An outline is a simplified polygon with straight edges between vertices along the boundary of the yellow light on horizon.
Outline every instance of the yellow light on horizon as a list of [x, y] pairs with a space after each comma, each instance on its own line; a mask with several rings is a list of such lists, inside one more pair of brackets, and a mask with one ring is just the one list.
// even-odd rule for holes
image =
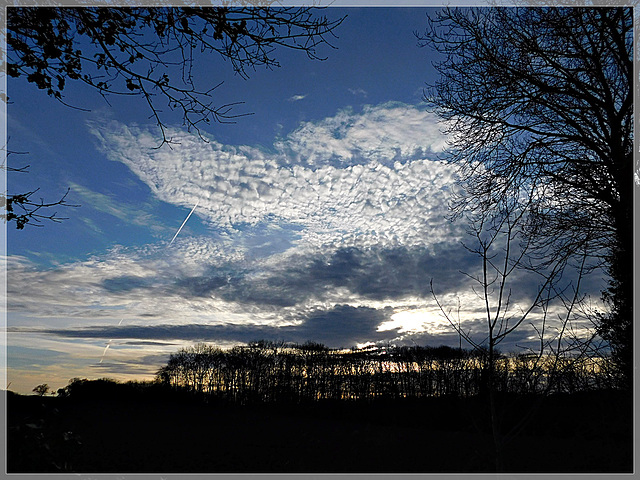
[[386, 331], [394, 329], [398, 329], [398, 333], [414, 333], [427, 332], [431, 334], [450, 332], [452, 327], [446, 319], [432, 309], [422, 308], [412, 309], [399, 311], [393, 314], [388, 321], [383, 322], [378, 326], [377, 331]]

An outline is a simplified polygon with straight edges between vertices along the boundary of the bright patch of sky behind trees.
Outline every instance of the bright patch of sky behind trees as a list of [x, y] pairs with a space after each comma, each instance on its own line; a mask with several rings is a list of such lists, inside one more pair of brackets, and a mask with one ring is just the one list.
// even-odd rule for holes
[[[8, 133], [10, 150], [29, 153], [10, 157], [11, 165], [31, 165], [29, 174], [10, 174], [11, 191], [41, 187], [41, 196], [50, 200], [71, 187], [68, 201], [82, 206], [58, 210], [69, 220], [21, 231], [8, 229], [8, 380], [12, 389], [26, 393], [41, 382], [58, 388], [74, 377], [130, 379], [149, 378], [178, 348], [203, 341], [226, 346], [262, 339], [322, 343], [335, 348], [375, 342], [416, 345], [458, 345], [459, 337], [439, 313], [429, 291], [430, 278], [444, 303], [460, 310], [460, 320], [470, 329], [482, 329], [483, 306], [471, 290], [470, 279], [461, 273], [479, 269], [478, 259], [464, 249], [465, 225], [445, 220], [454, 177], [452, 169], [437, 159], [446, 142], [437, 119], [422, 101], [424, 82], [433, 81], [432, 52], [418, 46], [413, 32], [423, 30], [429, 8], [330, 8], [328, 17], [348, 16], [333, 42], [337, 49], [324, 48], [325, 62], [311, 61], [298, 52], [279, 51], [280, 69], [253, 72], [248, 81], [233, 75], [229, 65], [219, 59], [198, 66], [197, 76], [225, 83], [212, 93], [219, 104], [244, 100], [237, 113], [253, 112], [229, 125], [212, 124], [204, 130], [206, 141], [180, 127], [180, 118], [171, 119], [169, 136], [180, 143], [158, 147], [162, 139], [141, 99], [109, 98], [110, 106], [95, 92], [74, 86], [64, 100], [92, 111], [71, 110], [33, 88], [22, 79], [9, 79]], [[523, 325], [501, 349], [516, 349], [535, 339], [534, 331]], [[532, 288], [515, 280], [514, 301], [525, 304]], [[171, 239], [196, 203], [197, 208], [173, 243]], [[601, 285], [593, 278], [596, 299]]]

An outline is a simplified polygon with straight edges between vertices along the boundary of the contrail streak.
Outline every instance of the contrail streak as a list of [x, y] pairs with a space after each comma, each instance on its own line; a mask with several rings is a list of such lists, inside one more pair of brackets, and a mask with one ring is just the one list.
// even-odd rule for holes
[[[107, 352], [107, 351], [110, 347], [113, 340], [114, 339], [110, 339], [107, 343], [102, 355], [101, 360], [100, 358], [99, 364], [102, 364]], [[118, 324], [119, 327], [122, 323], [124, 319], [124, 317], [123, 317]]]
[[180, 227], [170, 242], [169, 245], [171, 245], [182, 229], [188, 220], [195, 210], [199, 203], [199, 200], [198, 200]]
[[[171, 245], [189, 219], [192, 214], [193, 214], [199, 203], [199, 199], [183, 222], [170, 242], [169, 245]], [[98, 364], [102, 364], [107, 352], [111, 345], [114, 339], [110, 339], [107, 343], [104, 350], [101, 358]], [[124, 318], [122, 318], [117, 326], [121, 325]]]
[[104, 350], [101, 358], [99, 362], [99, 364], [102, 364], [106, 354], [107, 350], [109, 349], [111, 340], [107, 343], [107, 344]]

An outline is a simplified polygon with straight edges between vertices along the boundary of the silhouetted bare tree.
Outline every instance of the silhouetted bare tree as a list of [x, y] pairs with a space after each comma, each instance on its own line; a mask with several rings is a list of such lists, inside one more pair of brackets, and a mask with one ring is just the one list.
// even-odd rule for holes
[[[52, 208], [59, 207], [76, 207], [77, 205], [69, 204], [66, 199], [69, 192], [69, 188], [56, 202], [46, 201], [41, 197], [38, 202], [34, 197], [39, 188], [25, 193], [15, 194], [11, 194], [7, 192], [0, 192], [0, 218], [6, 223], [14, 221], [17, 229], [22, 229], [27, 225], [41, 226], [42, 221], [47, 220], [58, 223], [67, 218], [57, 216], [57, 211], [50, 212]], [[7, 166], [7, 163], [9, 155], [17, 152], [6, 152], [6, 156], [2, 164], [0, 164], [0, 172], [27, 173], [29, 168], [28, 165], [19, 168]], [[1, 154], [5, 154], [4, 150]]]
[[605, 296], [612, 308], [600, 321], [600, 334], [610, 342], [628, 385], [632, 378], [633, 192], [633, 12], [631, 7], [601, 8], [522, 7], [518, 8], [446, 8], [430, 18], [427, 31], [418, 38], [442, 55], [443, 60], [435, 65], [441, 78], [427, 89], [425, 97], [445, 121], [452, 140], [447, 159], [458, 167], [464, 194], [454, 202], [454, 212], [497, 212], [505, 197], [513, 195], [531, 199], [522, 229], [538, 249], [541, 263], [547, 253], [571, 251], [601, 260], [611, 280]]
[[[435, 294], [431, 281], [431, 292], [443, 315], [462, 338], [484, 357], [480, 389], [487, 396], [494, 447], [496, 470], [503, 471], [503, 448], [511, 434], [505, 435], [501, 433], [497, 393], [509, 391], [509, 382], [525, 380], [512, 391], [520, 392], [530, 390], [535, 383], [532, 392], [542, 396], [560, 390], [568, 372], [586, 356], [593, 353], [593, 341], [595, 334], [583, 320], [582, 315], [586, 310], [579, 310], [585, 297], [580, 289], [587, 269], [587, 255], [584, 251], [581, 258], [572, 250], [556, 251], [546, 257], [542, 265], [536, 262], [538, 251], [520, 224], [527, 222], [529, 207], [527, 200], [506, 194], [501, 200], [498, 211], [470, 212], [464, 214], [469, 222], [469, 232], [474, 240], [473, 246], [464, 246], [479, 258], [481, 265], [478, 273], [464, 273], [475, 282], [472, 288], [484, 310], [484, 328], [474, 331], [466, 331]], [[528, 355], [514, 365], [509, 357], [499, 354], [497, 348], [503, 341], [525, 326], [532, 326], [531, 334], [538, 339], [538, 349], [528, 347]], [[512, 287], [516, 280], [519, 287], [530, 286], [530, 291], [513, 292]], [[523, 419], [529, 418], [526, 411], [522, 413]]]
[[302, 7], [205, 7], [185, 6], [144, 8], [120, 7], [8, 7], [7, 15], [8, 74], [13, 77], [23, 77], [50, 96], [64, 103], [63, 92], [70, 82], [79, 82], [94, 88], [105, 98], [109, 95], [142, 96], [163, 135], [163, 142], [169, 142], [162, 116], [162, 102], [171, 110], [176, 110], [182, 114], [184, 125], [199, 133], [202, 123], [229, 121], [238, 116], [232, 110], [233, 104], [219, 105], [214, 102], [213, 93], [221, 84], [215, 80], [203, 87], [198, 86], [194, 69], [198, 61], [201, 67], [214, 55], [227, 59], [235, 73], [245, 78], [258, 67], [274, 68], [280, 65], [274, 54], [278, 48], [299, 50], [312, 59], [321, 59], [317, 49], [322, 45], [329, 45], [329, 38], [342, 19], [330, 20], [325, 16], [317, 16], [318, 9]]
[[[242, 101], [222, 105], [214, 101], [214, 92], [222, 83], [208, 78], [209, 84], [202, 86], [196, 81], [195, 65], [201, 68], [215, 56], [228, 60], [234, 72], [245, 78], [258, 67], [272, 68], [280, 66], [275, 54], [281, 48], [300, 51], [311, 59], [322, 60], [318, 48], [323, 45], [331, 46], [329, 39], [344, 18], [331, 19], [316, 14], [320, 9], [301, 7], [273, 8], [267, 7], [163, 7], [143, 8], [121, 7], [12, 7], [7, 7], [7, 74], [11, 77], [23, 77], [51, 97], [66, 105], [63, 93], [70, 83], [77, 82], [93, 88], [107, 100], [109, 95], [142, 97], [162, 135], [162, 144], [172, 142], [167, 136], [163, 106], [182, 115], [183, 124], [200, 135], [202, 125], [214, 122], [228, 122], [247, 113], [237, 113], [232, 109]], [[5, 221], [15, 221], [18, 229], [45, 219], [57, 222], [65, 218], [45, 212], [56, 206], [68, 206], [65, 195], [56, 202], [35, 201], [35, 191], [10, 195], [0, 191], [0, 207]]]

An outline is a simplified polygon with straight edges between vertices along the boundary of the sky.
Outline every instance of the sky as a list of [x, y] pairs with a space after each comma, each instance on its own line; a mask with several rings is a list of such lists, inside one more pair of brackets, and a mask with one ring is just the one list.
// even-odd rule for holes
[[[348, 14], [331, 43], [336, 47], [319, 49], [326, 61], [312, 61], [300, 52], [278, 50], [279, 69], [252, 71], [248, 80], [233, 74], [229, 63], [216, 59], [197, 64], [197, 76], [222, 84], [213, 94], [217, 104], [243, 102], [235, 111], [244, 115], [231, 124], [210, 124], [200, 136], [188, 131], [167, 111], [168, 133], [176, 143], [159, 147], [162, 137], [142, 99], [108, 97], [108, 103], [95, 91], [70, 83], [64, 101], [83, 110], [66, 107], [20, 79], [8, 79], [7, 132], [11, 167], [30, 165], [29, 173], [11, 173], [7, 181], [11, 193], [40, 188], [37, 195], [49, 200], [58, 198], [69, 188], [68, 202], [80, 206], [56, 209], [65, 221], [17, 231], [11, 224], [7, 231], [7, 381], [10, 389], [25, 394], [41, 382], [60, 389], [73, 378], [149, 379], [179, 349], [202, 341], [224, 347], [262, 339], [295, 342], [315, 341], [337, 349], [376, 343], [403, 345], [458, 345], [459, 338], [432, 298], [430, 281], [443, 306], [479, 340], [485, 334], [486, 314], [467, 273], [479, 272], [479, 259], [462, 245], [470, 242], [464, 223], [447, 221], [448, 203], [455, 188], [455, 171], [441, 159], [448, 143], [441, 122], [422, 100], [426, 83], [436, 81], [433, 51], [418, 47], [414, 32], [424, 30], [429, 8], [332, 8], [325, 12], [332, 19]], [[525, 324], [501, 348], [506, 351], [536, 344], [535, 329]], [[513, 309], [526, 306], [536, 286], [514, 274]]]

